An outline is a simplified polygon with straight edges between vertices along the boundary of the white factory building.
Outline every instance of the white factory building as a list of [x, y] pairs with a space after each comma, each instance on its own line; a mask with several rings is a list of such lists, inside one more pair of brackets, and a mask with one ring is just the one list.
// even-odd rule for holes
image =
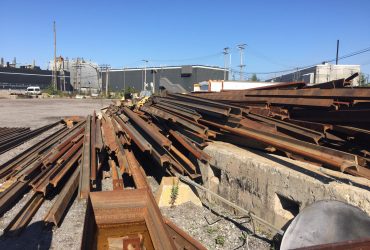
[[[326, 82], [344, 78], [346, 78], [357, 72], [360, 73], [361, 69], [360, 70], [360, 65], [337, 65], [326, 63], [322, 64], [296, 71], [292, 73], [287, 74], [272, 78], [266, 81], [272, 82], [270, 81], [279, 82], [288, 82], [303, 81], [309, 84], [314, 84]], [[359, 78], [355, 78], [352, 82], [353, 86], [357, 86]]]

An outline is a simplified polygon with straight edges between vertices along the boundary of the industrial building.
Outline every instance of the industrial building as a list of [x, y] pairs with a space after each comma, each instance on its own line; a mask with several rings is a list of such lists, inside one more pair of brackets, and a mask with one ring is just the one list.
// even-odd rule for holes
[[[99, 81], [99, 68], [97, 63], [81, 58], [71, 59], [65, 58], [61, 57], [57, 57], [56, 64], [56, 68], [58, 72], [70, 72], [70, 82], [73, 88], [73, 89], [82, 91], [83, 92], [90, 92], [88, 91], [96, 92], [100, 92], [101, 88]], [[52, 71], [54, 68], [54, 60], [49, 61], [49, 67]]]
[[58, 76], [57, 89], [69, 91], [76, 90], [83, 92], [98, 93], [106, 90], [106, 84], [108, 81], [108, 90], [112, 92], [121, 91], [130, 87], [139, 92], [144, 89], [158, 91], [160, 86], [172, 92], [189, 92], [193, 90], [194, 83], [211, 80], [221, 80], [228, 78], [229, 72], [219, 67], [199, 65], [172, 66], [137, 68], [110, 69], [98, 65], [97, 63], [80, 58], [72, 59], [64, 58], [60, 56], [56, 58], [56, 63], [52, 59], [49, 63], [49, 70], [43, 70], [39, 67], [34, 65], [28, 65], [17, 68], [14, 59], [12, 63], [0, 63], [0, 88], [7, 89], [24, 89], [32, 85], [36, 85], [44, 89], [51, 85], [52, 80], [53, 70], [56, 64], [56, 72]]
[[[108, 79], [108, 89], [111, 91], [119, 91], [131, 87], [138, 91], [144, 90], [144, 82], [148, 83], [146, 89], [150, 90], [152, 85], [156, 92], [161, 87], [173, 92], [188, 92], [193, 91], [193, 87], [194, 83], [198, 83], [203, 81], [214, 80], [223, 80], [225, 75], [228, 80], [228, 71], [225, 72], [223, 68], [211, 66], [197, 65], [193, 65], [189, 66], [173, 66], [159, 67], [137, 68], [111, 69], [107, 71], [102, 71], [102, 85], [104, 90]], [[106, 76], [108, 71], [108, 77]]]
[[[308, 68], [296, 71], [292, 73], [287, 74], [267, 80], [267, 81], [282, 82], [286, 82], [303, 81], [309, 84], [314, 84], [326, 82], [339, 79], [346, 78], [357, 72], [361, 72], [360, 65], [335, 65], [327, 63], [323, 63], [325, 64], [318, 65]], [[353, 86], [358, 86], [358, 77], [352, 81]]]
[[[25, 65], [18, 67], [16, 67], [17, 64], [15, 58], [12, 63], [6, 62], [2, 59], [0, 63], [0, 89], [25, 89], [30, 86], [38, 86], [42, 89], [48, 88], [52, 82], [52, 78], [53, 72], [50, 70], [42, 70], [39, 66], [35, 66], [35, 62], [31, 65]], [[72, 86], [70, 84], [70, 73], [67, 71], [57, 71], [57, 83], [58, 89], [72, 90]]]

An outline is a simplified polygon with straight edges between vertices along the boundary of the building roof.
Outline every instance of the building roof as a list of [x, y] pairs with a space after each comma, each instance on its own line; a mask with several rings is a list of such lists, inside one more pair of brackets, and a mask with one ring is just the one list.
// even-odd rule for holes
[[[167, 66], [149, 67], [145, 68], [148, 70], [152, 70], [169, 69], [180, 69], [183, 67], [190, 66], [194, 68], [201, 68], [208, 69], [219, 70], [224, 71], [225, 69], [217, 66], [198, 65], [183, 65], [179, 66]], [[129, 68], [115, 69], [111, 69], [108, 71], [140, 71], [144, 69], [144, 67], [137, 67], [133, 68]], [[226, 69], [226, 70], [228, 71], [228, 69]]]

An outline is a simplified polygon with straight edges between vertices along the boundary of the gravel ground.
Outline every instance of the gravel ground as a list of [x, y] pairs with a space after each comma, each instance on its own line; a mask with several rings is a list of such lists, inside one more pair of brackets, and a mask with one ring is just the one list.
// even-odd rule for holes
[[220, 207], [215, 205], [211, 208], [228, 217], [218, 216], [205, 207], [199, 207], [190, 202], [188, 202], [173, 208], [161, 208], [162, 214], [168, 218], [185, 231], [201, 243], [208, 249], [271, 249], [268, 240], [264, 239], [265, 235], [259, 233], [259, 236], [252, 236], [252, 226], [247, 218], [242, 218], [232, 215]]
[[[218, 205], [212, 205], [212, 211], [206, 207], [199, 207], [190, 202], [171, 208], [169, 207], [160, 208], [162, 215], [168, 218], [179, 227], [201, 243], [208, 249], [270, 249], [271, 246], [267, 236], [260, 232], [256, 235], [252, 235], [253, 227], [248, 218], [235, 216]], [[159, 186], [156, 180], [152, 177], [148, 175], [147, 179], [154, 195]]]
[[36, 137], [6, 152], [2, 154], [0, 154], [0, 165], [13, 158], [19, 154], [33, 145], [39, 142], [44, 139], [48, 136], [54, 133], [63, 127], [63, 125], [59, 125], [54, 127], [53, 128], [48, 130]]
[[83, 229], [84, 216], [80, 216], [85, 213], [86, 206], [84, 201], [75, 200], [69, 209], [60, 227], [55, 227], [53, 228], [45, 226], [43, 220], [49, 210], [54, 203], [57, 197], [55, 197], [51, 200], [45, 200], [26, 228], [24, 230], [19, 236], [11, 237], [7, 237], [3, 235], [3, 231], [20, 210], [32, 196], [33, 192], [31, 191], [23, 197], [13, 208], [4, 214], [0, 221], [0, 249], [79, 249], [80, 247]]
[[12, 127], [16, 126], [31, 127], [31, 129], [37, 128], [54, 122], [64, 116], [86, 116], [93, 113], [94, 110], [98, 111], [102, 108], [112, 103], [112, 100], [104, 99], [0, 99], [0, 117], [4, 118], [0, 121], [0, 127]]
[[[109, 191], [113, 190], [113, 185], [111, 175], [111, 171], [106, 171], [106, 175], [105, 179], [103, 176], [101, 183], [101, 190], [104, 191]], [[103, 175], [104, 177], [104, 173], [103, 171]], [[108, 176], [109, 174], [109, 178]]]

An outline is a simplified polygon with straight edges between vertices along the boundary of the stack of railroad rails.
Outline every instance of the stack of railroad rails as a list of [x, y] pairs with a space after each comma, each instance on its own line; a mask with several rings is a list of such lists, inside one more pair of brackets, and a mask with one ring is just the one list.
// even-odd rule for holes
[[[30, 222], [45, 200], [52, 196], [58, 195], [51, 207], [44, 216], [45, 225], [60, 226], [71, 202], [77, 197], [88, 202], [85, 215], [85, 224], [81, 249], [88, 249], [94, 248], [107, 249], [118, 240], [121, 246], [140, 246], [149, 249], [204, 249], [204, 247], [167, 219], [163, 218], [147, 182], [145, 172], [132, 151], [128, 138], [121, 137], [117, 129], [117, 125], [113, 119], [104, 114], [101, 120], [94, 114], [85, 118], [76, 117], [72, 120], [64, 120], [53, 124], [62, 124], [53, 133], [0, 166], [1, 187], [0, 192], [0, 210], [1, 216], [10, 209], [27, 193], [31, 193], [31, 197], [23, 206], [3, 231], [5, 236], [15, 236], [20, 235]], [[101, 181], [102, 175], [101, 168], [108, 168], [112, 174], [113, 190], [103, 192], [96, 188], [96, 184]], [[124, 184], [122, 176], [128, 174], [131, 181]], [[122, 237], [123, 232], [131, 237]]]
[[180, 138], [187, 143], [200, 149], [210, 140], [221, 140], [238, 145], [255, 148], [278, 154], [283, 154], [291, 158], [309, 162], [361, 177], [370, 178], [369, 162], [370, 120], [370, 88], [345, 88], [346, 78], [331, 84], [338, 87], [329, 89], [327, 84], [314, 88], [284, 89], [268, 89], [237, 91], [228, 91], [215, 93], [171, 94], [153, 97], [151, 101], [139, 109], [138, 114], [152, 126], [170, 138]]
[[[113, 104], [86, 117], [70, 117], [34, 130], [27, 128], [0, 128], [0, 154], [5, 152], [52, 128], [53, 132], [0, 166], [0, 212], [1, 216], [12, 208], [26, 193], [31, 196], [4, 230], [4, 235], [18, 235], [22, 233], [45, 200], [57, 195], [52, 205], [44, 215], [45, 225], [60, 226], [71, 203], [75, 198], [86, 201], [85, 221], [81, 249], [107, 249], [116, 244], [126, 247], [130, 245], [148, 249], [205, 249], [202, 245], [161, 215], [160, 211], [147, 182], [147, 176], [155, 172], [160, 176], [169, 175], [173, 176], [182, 175], [200, 184], [202, 178], [198, 163], [211, 162], [211, 157], [202, 150], [212, 141], [223, 141], [240, 146], [256, 149], [325, 167], [352, 175], [370, 179], [370, 145], [370, 88], [348, 88], [349, 79], [343, 79], [310, 88], [303, 83], [286, 83], [259, 89], [210, 93], [175, 94], [165, 93], [153, 96], [143, 105], [130, 108], [122, 104]], [[101, 185], [107, 170], [111, 176], [112, 190], [102, 192]]]
[[46, 125], [37, 129], [33, 130], [29, 128], [17, 127], [14, 128], [0, 127], [0, 154], [1, 154], [27, 141], [56, 126], [60, 123], [58, 122], [55, 123]]

